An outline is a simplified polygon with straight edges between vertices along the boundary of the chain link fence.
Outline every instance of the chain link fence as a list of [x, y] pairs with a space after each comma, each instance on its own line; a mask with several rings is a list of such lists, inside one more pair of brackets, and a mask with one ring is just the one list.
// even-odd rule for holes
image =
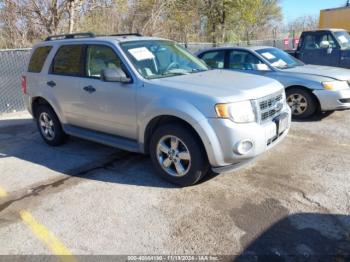
[[25, 109], [23, 98], [21, 90], [21, 75], [26, 69], [27, 62], [29, 58], [30, 49], [14, 49], [10, 50], [0, 50], [0, 114], [21, 111]]
[[194, 53], [200, 50], [213, 47], [217, 47], [238, 46], [271, 46], [276, 47], [283, 50], [288, 50], [292, 49], [296, 46], [295, 41], [293, 44], [293, 39], [280, 39], [276, 40], [272, 39], [267, 39], [269, 40], [252, 40], [248, 42], [249, 41], [241, 41], [229, 43], [219, 43], [214, 45], [213, 43], [193, 43], [183, 44], [190, 52]]

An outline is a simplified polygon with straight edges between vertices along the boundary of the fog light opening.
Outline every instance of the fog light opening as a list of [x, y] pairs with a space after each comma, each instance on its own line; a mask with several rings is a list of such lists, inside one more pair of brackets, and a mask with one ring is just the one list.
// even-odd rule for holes
[[245, 154], [249, 153], [249, 151], [253, 148], [253, 144], [252, 142], [248, 140], [244, 140], [244, 141], [239, 142], [237, 146], [235, 151], [239, 154], [241, 155], [245, 155]]

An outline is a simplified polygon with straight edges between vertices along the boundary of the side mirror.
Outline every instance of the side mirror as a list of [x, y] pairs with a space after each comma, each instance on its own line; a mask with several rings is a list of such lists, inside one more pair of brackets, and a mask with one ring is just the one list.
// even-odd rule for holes
[[328, 47], [327, 50], [327, 54], [331, 54], [333, 51], [332, 47]]
[[320, 48], [323, 49], [327, 49], [331, 46], [330, 45], [329, 41], [328, 41], [324, 40], [326, 41], [321, 41], [320, 44]]
[[101, 73], [101, 80], [107, 82], [113, 82], [130, 83], [131, 81], [131, 79], [127, 77], [123, 70], [122, 70], [119, 68], [112, 69], [108, 68], [109, 69], [103, 69]]

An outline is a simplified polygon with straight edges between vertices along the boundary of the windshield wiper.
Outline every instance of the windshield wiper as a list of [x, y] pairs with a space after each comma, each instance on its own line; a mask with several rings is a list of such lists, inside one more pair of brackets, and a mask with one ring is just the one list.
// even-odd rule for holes
[[180, 75], [186, 75], [190, 73], [188, 72], [165, 72], [160, 75], [162, 76], [170, 76], [175, 75], [173, 76]]
[[191, 73], [194, 73], [207, 71], [207, 69], [192, 69]]

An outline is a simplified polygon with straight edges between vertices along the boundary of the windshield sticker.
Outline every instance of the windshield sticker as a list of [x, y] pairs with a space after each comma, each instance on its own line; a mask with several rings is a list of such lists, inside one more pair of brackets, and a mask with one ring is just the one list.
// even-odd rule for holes
[[262, 57], [263, 56], [267, 59], [271, 60], [276, 58], [274, 55], [269, 52], [264, 52], [266, 53], [262, 53]]
[[348, 39], [344, 36], [342, 35], [338, 37], [338, 39], [341, 43], [342, 44], [348, 43]]
[[143, 47], [139, 48], [129, 49], [128, 52], [138, 61], [146, 60], [150, 59], [154, 59], [155, 57], [146, 47]]
[[274, 66], [279, 67], [284, 67], [288, 65], [286, 62], [281, 59], [279, 59], [279, 60], [271, 64]]
[[261, 71], [265, 71], [269, 70], [269, 67], [265, 64], [258, 64], [256, 65], [257, 69], [257, 70]]

